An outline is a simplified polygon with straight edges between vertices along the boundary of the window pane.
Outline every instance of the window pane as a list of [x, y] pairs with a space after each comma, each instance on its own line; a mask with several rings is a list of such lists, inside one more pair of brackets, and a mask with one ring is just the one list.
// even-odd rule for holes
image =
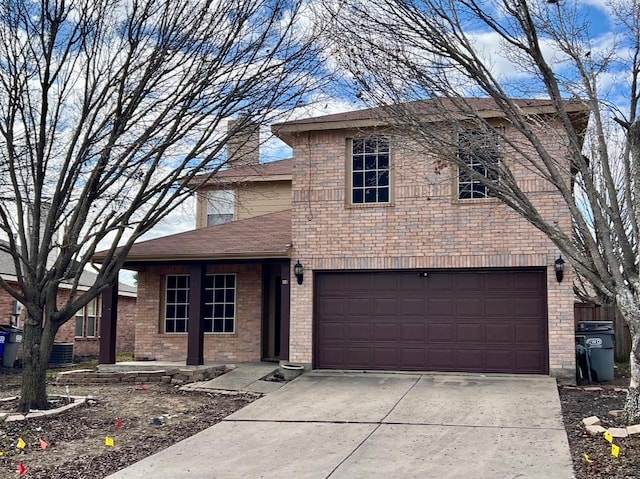
[[388, 169], [389, 167], [389, 158], [388, 154], [378, 155], [378, 166], [377, 164], [378, 169]]
[[235, 290], [233, 289], [227, 289], [225, 295], [225, 301], [230, 303], [235, 302]]
[[84, 335], [84, 316], [82, 315], [77, 315], [75, 318], [75, 337], [83, 337]]
[[87, 337], [95, 337], [96, 335], [96, 320], [95, 316], [89, 316], [87, 319]]
[[175, 331], [175, 321], [173, 320], [167, 320], [165, 323], [165, 332], [170, 333], [176, 332]]
[[359, 154], [364, 152], [364, 140], [360, 139], [354, 139], [353, 142], [353, 153], [355, 154]]
[[381, 172], [379, 173], [378, 182], [378, 186], [388, 186], [389, 184], [389, 172], [387, 171], [385, 172]]
[[217, 289], [216, 291], [215, 289], [214, 301], [217, 302], [224, 302], [225, 300], [225, 290], [223, 289]]
[[354, 172], [353, 175], [353, 187], [363, 187], [364, 185], [364, 174], [361, 172]]
[[233, 218], [235, 203], [235, 194], [233, 190], [214, 190], [208, 192], [207, 201], [208, 202], [207, 209], [208, 214], [223, 215], [229, 215]]
[[229, 288], [235, 288], [236, 278], [234, 274], [228, 274], [230, 275], [226, 275], [226, 287]]
[[354, 156], [353, 161], [353, 171], [362, 171], [364, 168], [364, 160], [362, 156]]
[[377, 159], [378, 158], [374, 155], [366, 155], [365, 160], [365, 170], [369, 170], [376, 169]]
[[213, 322], [211, 318], [205, 318], [204, 323], [204, 331], [207, 332], [213, 332]]
[[225, 332], [234, 332], [234, 320], [232, 319], [226, 319], [224, 320], [225, 328]]
[[233, 304], [226, 304], [224, 308], [224, 315], [226, 318], [230, 318], [234, 317], [235, 305]]
[[187, 332], [187, 321], [184, 319], [178, 319], [180, 320], [176, 320], [176, 332]]
[[363, 191], [362, 189], [356, 189], [358, 190], [353, 190], [353, 194], [352, 201], [354, 203], [363, 203], [364, 200], [362, 199], [364, 198]]
[[381, 188], [379, 189], [378, 190], [378, 202], [384, 203], [389, 201], [389, 192], [388, 188]]
[[188, 303], [188, 291], [186, 290], [177, 290], [174, 295], [176, 304], [177, 303]]
[[365, 203], [371, 203], [376, 202], [376, 193], [377, 193], [375, 188], [369, 188], [365, 189]]
[[215, 275], [214, 283], [214, 287], [217, 288], [224, 288], [225, 284], [225, 276], [223, 275]]
[[176, 318], [187, 318], [188, 316], [188, 305], [178, 305], [176, 308]]
[[222, 318], [215, 318], [213, 321], [214, 327], [213, 331], [216, 332], [224, 332], [223, 326], [224, 324], [224, 322]]
[[213, 317], [216, 318], [222, 318], [224, 314], [224, 305], [222, 304], [215, 304], [214, 307], [214, 312]]
[[377, 171], [373, 170], [375, 171], [367, 171], [365, 174], [365, 185], [368, 186], [376, 186], [377, 184]]

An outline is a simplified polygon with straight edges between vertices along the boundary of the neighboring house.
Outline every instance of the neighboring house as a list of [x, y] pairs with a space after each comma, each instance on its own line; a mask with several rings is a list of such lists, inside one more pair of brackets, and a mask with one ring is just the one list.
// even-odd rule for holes
[[[485, 187], [454, 167], [444, 166], [437, 154], [412, 143], [393, 118], [386, 122], [375, 108], [273, 125], [274, 133], [292, 147], [294, 160], [228, 169], [200, 187], [197, 230], [135, 244], [125, 267], [138, 270], [139, 292], [135, 355], [139, 359], [186, 360], [190, 364], [214, 361], [286, 360], [319, 369], [428, 370], [575, 375], [572, 271], [567, 266], [562, 283], [557, 281], [553, 266], [559, 250], [540, 232], [489, 194]], [[570, 216], [555, 193], [539, 176], [518, 163], [517, 152], [491, 138], [476, 138], [481, 133], [460, 123], [451, 134], [460, 144], [451, 154], [466, 154], [472, 168], [475, 154], [491, 155], [498, 161], [510, 161], [520, 185], [540, 211], [563, 227], [570, 227]], [[277, 198], [291, 181], [290, 206], [277, 201], [280, 211], [265, 214], [250, 200], [244, 200], [248, 218], [238, 214], [241, 192], [279, 183]], [[544, 126], [549, 149], [562, 158], [565, 153], [555, 128], [552, 104], [542, 100], [519, 100], [522, 110], [549, 117]], [[206, 207], [211, 191], [232, 190], [234, 221], [218, 216], [205, 222], [209, 216], [231, 215], [231, 207], [221, 213]], [[511, 127], [489, 100], [471, 99], [475, 108], [510, 134]], [[585, 129], [589, 112], [579, 102], [567, 102], [579, 131]], [[424, 118], [440, 129], [437, 115]], [[469, 153], [469, 145], [481, 145], [482, 151]], [[268, 196], [254, 195], [255, 203]], [[430, 102], [420, 103], [428, 113]]]
[[[77, 313], [75, 317], [62, 325], [55, 337], [55, 342], [74, 343], [73, 352], [75, 356], [95, 356], [99, 355], [100, 339], [100, 324], [102, 311], [101, 296], [99, 296]], [[136, 288], [122, 283], [119, 286], [117, 348], [118, 352], [132, 352], [134, 348], [134, 326], [136, 295]], [[0, 288], [0, 325], [12, 326], [22, 328], [26, 312], [20, 304], [4, 290]], [[7, 253], [0, 252], [0, 274], [5, 281], [15, 286], [17, 282], [13, 261]], [[95, 274], [85, 270], [80, 277], [79, 291], [87, 290], [92, 285], [95, 278]], [[59, 287], [58, 303], [61, 304], [69, 297], [70, 285], [63, 283]]]

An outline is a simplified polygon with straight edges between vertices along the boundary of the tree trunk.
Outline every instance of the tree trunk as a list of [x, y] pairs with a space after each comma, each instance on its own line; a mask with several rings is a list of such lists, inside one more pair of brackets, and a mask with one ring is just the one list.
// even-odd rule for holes
[[43, 410], [48, 408], [46, 388], [46, 379], [47, 367], [52, 348], [56, 330], [52, 325], [52, 321], [46, 321], [43, 328], [41, 320], [29, 318], [25, 321], [23, 340], [23, 360], [22, 385], [18, 411], [25, 413], [32, 409], [38, 409]]
[[626, 425], [640, 424], [640, 336], [640, 331], [635, 327], [630, 327], [632, 334], [632, 346], [630, 356], [630, 383], [624, 408], [624, 417]]

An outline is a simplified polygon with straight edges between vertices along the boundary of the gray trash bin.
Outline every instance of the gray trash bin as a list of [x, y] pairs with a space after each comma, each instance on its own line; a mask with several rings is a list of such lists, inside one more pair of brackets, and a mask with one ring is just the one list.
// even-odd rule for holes
[[13, 367], [18, 353], [19, 347], [23, 339], [23, 330], [16, 328], [2, 326], [4, 327], [0, 327], [0, 333], [4, 333], [6, 339], [5, 339], [3, 359], [3, 366], [11, 368]]
[[589, 358], [591, 380], [601, 382], [614, 380], [614, 350], [615, 336], [612, 321], [584, 321], [578, 323], [578, 327], [576, 331], [576, 338], [580, 338], [580, 342], [585, 348]]

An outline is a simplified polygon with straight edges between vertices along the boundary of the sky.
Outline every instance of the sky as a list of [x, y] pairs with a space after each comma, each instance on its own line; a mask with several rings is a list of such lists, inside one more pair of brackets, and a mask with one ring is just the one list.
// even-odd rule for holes
[[[590, 47], [594, 49], [605, 49], [610, 46], [613, 38], [612, 33], [615, 27], [609, 15], [609, 9], [607, 0], [578, 0], [578, 5], [581, 11], [590, 21], [592, 43]], [[319, 116], [347, 111], [366, 107], [357, 100], [349, 98], [339, 98], [321, 91], [308, 106], [290, 112], [290, 119]], [[154, 238], [189, 230], [195, 228], [195, 202], [190, 199], [146, 235], [141, 240]], [[261, 161], [265, 162], [288, 158], [292, 155], [291, 149], [281, 141], [271, 135], [268, 125], [262, 129], [261, 134], [262, 145], [260, 153]], [[494, 62], [494, 69], [505, 75], [510, 75], [513, 70], [507, 61], [503, 59]], [[602, 78], [603, 87], [607, 88], [607, 81], [613, 89], [620, 78], [613, 75]], [[484, 48], [491, 53], [495, 53], [496, 45], [490, 36], [483, 39], [485, 43]], [[560, 7], [567, 0], [560, 0]], [[126, 275], [122, 276], [125, 280], [130, 276]]]

